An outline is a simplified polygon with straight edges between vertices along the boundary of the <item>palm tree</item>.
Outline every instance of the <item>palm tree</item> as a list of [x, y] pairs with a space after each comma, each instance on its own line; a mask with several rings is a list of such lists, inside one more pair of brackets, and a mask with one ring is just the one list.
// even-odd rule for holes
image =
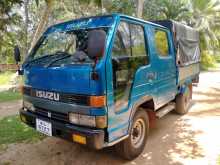
[[161, 3], [161, 7], [159, 7], [159, 10], [162, 14], [165, 19], [172, 19], [177, 21], [181, 21], [187, 19], [189, 10], [187, 6], [187, 2], [184, 0], [163, 0]]
[[218, 45], [218, 41], [214, 31], [215, 31], [215, 29], [220, 27], [220, 14], [219, 16], [220, 10], [220, 1], [218, 0], [192, 0], [190, 1], [191, 7], [191, 14], [192, 16], [189, 23], [195, 28], [201, 32], [202, 36], [205, 40], [208, 48], [214, 45], [214, 46]]

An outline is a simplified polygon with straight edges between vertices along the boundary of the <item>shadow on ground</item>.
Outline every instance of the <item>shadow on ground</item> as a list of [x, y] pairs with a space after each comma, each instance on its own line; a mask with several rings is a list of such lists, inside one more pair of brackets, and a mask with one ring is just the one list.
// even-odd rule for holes
[[[211, 159], [213, 148], [209, 148], [217, 145], [218, 140], [212, 138], [216, 135], [216, 129], [212, 130], [210, 134], [209, 133], [210, 128], [214, 128], [219, 122], [219, 117], [211, 124], [212, 119], [220, 116], [220, 89], [218, 86], [220, 85], [220, 81], [217, 77], [219, 73], [216, 72], [216, 75], [211, 76], [209, 81], [205, 82], [209, 73], [204, 73], [204, 74], [201, 80], [201, 85], [194, 89], [193, 102], [191, 110], [187, 115], [183, 116], [176, 115], [175, 113], [171, 113], [159, 120], [158, 121], [156, 127], [150, 131], [150, 135], [146, 146], [143, 153], [139, 157], [132, 161], [126, 161], [117, 156], [113, 147], [104, 149], [99, 151], [95, 151], [57, 138], [47, 138], [40, 142], [33, 144], [15, 144], [9, 147], [7, 151], [0, 153], [0, 163], [18, 164], [29, 164], [36, 165], [40, 164], [45, 165], [51, 164], [52, 165], [102, 165], [106, 164], [115, 165], [125, 164], [140, 165], [169, 165], [167, 164], [176, 165], [189, 164], [186, 160], [205, 160], [202, 158], [207, 157], [206, 152], [211, 153]], [[213, 143], [205, 145], [207, 141], [207, 139], [213, 139]], [[211, 125], [206, 125], [207, 120]], [[214, 85], [211, 81], [215, 81]], [[202, 141], [198, 141], [199, 138]], [[207, 164], [205, 161], [203, 164]], [[207, 152], [204, 151], [205, 148]]]
[[[122, 164], [146, 164], [150, 165], [171, 164], [182, 165], [176, 158], [177, 155], [180, 155], [182, 159], [189, 158], [197, 158], [203, 156], [202, 149], [193, 138], [202, 132], [198, 131], [194, 131], [190, 129], [190, 125], [187, 120], [173, 113], [171, 113], [158, 121], [156, 127], [150, 131], [150, 135], [146, 146], [143, 154], [136, 159], [131, 162], [123, 160], [116, 154], [113, 147], [104, 149], [99, 151], [95, 151], [82, 146], [65, 141], [60, 139], [54, 138], [47, 138], [41, 142], [34, 144], [28, 144], [24, 145], [20, 144], [16, 145], [16, 147], [10, 147], [9, 155], [0, 155], [0, 160], [4, 160], [12, 164], [22, 164], [25, 162], [31, 162], [32, 165], [41, 163], [42, 164], [48, 164], [59, 165], [61, 164], [68, 165], [72, 164], [77, 165], [87, 165], [96, 164], [100, 165], [107, 164], [115, 165]], [[20, 159], [16, 159], [17, 156]]]

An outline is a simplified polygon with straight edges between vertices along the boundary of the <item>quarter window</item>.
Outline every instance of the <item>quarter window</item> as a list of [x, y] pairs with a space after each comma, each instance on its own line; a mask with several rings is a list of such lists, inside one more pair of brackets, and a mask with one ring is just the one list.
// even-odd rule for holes
[[168, 56], [169, 52], [169, 48], [167, 34], [165, 31], [159, 30], [155, 30], [155, 43], [157, 52], [159, 55], [160, 56], [164, 56], [164, 57]]

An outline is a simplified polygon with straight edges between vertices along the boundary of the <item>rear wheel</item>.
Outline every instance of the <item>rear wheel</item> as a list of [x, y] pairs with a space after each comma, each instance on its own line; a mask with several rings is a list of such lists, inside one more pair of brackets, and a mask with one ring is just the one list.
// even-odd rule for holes
[[146, 110], [142, 110], [144, 109], [137, 111], [134, 117], [130, 134], [128, 138], [116, 145], [116, 150], [118, 154], [122, 157], [126, 159], [131, 160], [135, 158], [139, 155], [140, 155], [144, 148], [146, 143], [147, 137], [149, 133], [149, 121], [148, 116]]
[[188, 87], [187, 85], [186, 91], [185, 89], [184, 93], [178, 94], [176, 97], [176, 107], [175, 112], [182, 115], [187, 113], [189, 109], [191, 100], [192, 100], [192, 85], [191, 83]]

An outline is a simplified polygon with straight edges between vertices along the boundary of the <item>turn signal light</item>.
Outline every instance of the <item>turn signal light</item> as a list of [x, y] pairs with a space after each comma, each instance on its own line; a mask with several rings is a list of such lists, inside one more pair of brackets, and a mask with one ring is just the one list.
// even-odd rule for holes
[[90, 106], [94, 107], [98, 107], [96, 108], [101, 107], [102, 107], [106, 105], [106, 97], [104, 96], [90, 96]]

